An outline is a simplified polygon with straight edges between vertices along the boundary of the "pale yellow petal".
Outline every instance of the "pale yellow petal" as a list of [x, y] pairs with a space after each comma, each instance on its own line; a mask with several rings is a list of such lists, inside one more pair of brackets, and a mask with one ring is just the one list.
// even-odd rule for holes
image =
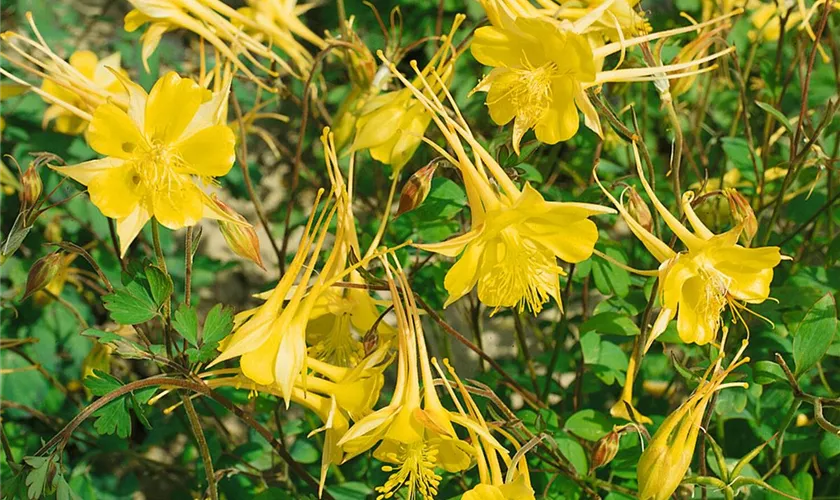
[[412, 246], [427, 251], [440, 254], [449, 257], [454, 257], [460, 254], [466, 245], [470, 243], [481, 234], [483, 230], [483, 226], [479, 226], [466, 233], [451, 238], [443, 242], [432, 244], [416, 244]]
[[474, 287], [478, 280], [478, 271], [485, 245], [475, 242], [466, 246], [465, 250], [458, 260], [452, 267], [446, 275], [444, 281], [444, 285], [449, 295], [444, 305], [446, 307], [466, 294]]
[[200, 220], [204, 211], [203, 197], [199, 189], [190, 179], [182, 182], [181, 186], [174, 186], [169, 189], [162, 187], [152, 194], [152, 205], [155, 219], [164, 226], [172, 230], [194, 225]]
[[111, 169], [118, 168], [124, 165], [125, 161], [117, 158], [106, 157], [100, 159], [92, 160], [75, 165], [62, 167], [57, 167], [49, 164], [49, 167], [62, 175], [66, 176], [86, 186], [96, 177]]
[[137, 207], [143, 193], [138, 184], [136, 174], [132, 164], [126, 163], [119, 167], [110, 168], [93, 177], [88, 185], [88, 189], [91, 201], [105, 216], [118, 219], [128, 217]]
[[120, 247], [120, 258], [125, 256], [130, 245], [151, 217], [149, 211], [141, 204], [136, 207], [134, 211], [126, 217], [116, 221], [116, 228], [119, 239]]
[[226, 125], [215, 125], [203, 129], [179, 142], [176, 147], [180, 157], [191, 171], [201, 176], [211, 176], [216, 177], [226, 175], [230, 170], [235, 160], [235, 137], [233, 131]]
[[86, 138], [90, 147], [102, 155], [125, 159], [130, 159], [135, 155], [137, 150], [145, 147], [146, 141], [136, 123], [130, 118], [128, 114], [113, 103], [107, 103], [98, 107], [95, 111], [86, 133]]
[[150, 140], [170, 144], [178, 140], [196, 113], [200, 105], [211, 98], [211, 94], [208, 90], [201, 88], [194, 80], [187, 78], [181, 78], [176, 72], [169, 72], [157, 81], [151, 91], [146, 105], [145, 120], [145, 134]]

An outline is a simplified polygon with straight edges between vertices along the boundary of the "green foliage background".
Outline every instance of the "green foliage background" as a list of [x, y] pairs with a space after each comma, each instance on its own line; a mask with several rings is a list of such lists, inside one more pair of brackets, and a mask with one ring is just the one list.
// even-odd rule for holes
[[[765, 441], [770, 441], [741, 471], [743, 477], [765, 480], [777, 493], [748, 482], [738, 494], [752, 498], [840, 498], [840, 438], [815, 422], [814, 404], [791, 387], [776, 359], [777, 352], [797, 374], [801, 392], [826, 399], [823, 417], [839, 426], [840, 356], [836, 302], [840, 285], [840, 251], [837, 165], [840, 131], [837, 110], [840, 14], [830, 15], [824, 43], [832, 62], [815, 61], [806, 103], [800, 97], [812, 43], [803, 32], [788, 33], [782, 43], [750, 43], [748, 19], [736, 20], [729, 39], [738, 48], [739, 67], [728, 60], [677, 101], [687, 145], [684, 186], [719, 179], [730, 169], [739, 170], [747, 196], [755, 196], [752, 148], [762, 169], [789, 166], [790, 134], [768, 148], [768, 135], [807, 108], [806, 137], [825, 121], [817, 140], [823, 156], [812, 153], [787, 192], [802, 191], [784, 204], [775, 225], [768, 224], [782, 180], [768, 183], [756, 241], [768, 241], [793, 258], [777, 267], [770, 300], [752, 308], [773, 324], [750, 317], [749, 369], [738, 371], [751, 388], [725, 390], [717, 397], [708, 427], [707, 468], [692, 468], [692, 475], [722, 476], [713, 441], [729, 467]], [[202, 495], [207, 484], [199, 453], [183, 410], [161, 411], [181, 400], [171, 394], [149, 407], [154, 388], [133, 392], [100, 409], [78, 429], [61, 455], [35, 457], [34, 452], [95, 399], [130, 381], [158, 374], [145, 351], [132, 358], [113, 356], [96, 376], [81, 380], [84, 361], [97, 342], [114, 342], [103, 329], [154, 318], [168, 290], [179, 303], [184, 295], [183, 234], [162, 232], [171, 284], [149, 275], [151, 233], [148, 226], [130, 253], [134, 267], [123, 273], [110, 245], [108, 221], [82, 195], [41, 215], [19, 251], [2, 265], [2, 428], [4, 440], [2, 491], [7, 498], [38, 497], [44, 491], [59, 498], [116, 499], [142, 492], [145, 498], [188, 498]], [[491, 386], [525, 424], [565, 458], [562, 469], [544, 451], [531, 453], [532, 480], [538, 498], [628, 497], [635, 489], [641, 437], [625, 433], [614, 462], [590, 475], [589, 462], [593, 445], [619, 423], [608, 414], [624, 383], [632, 343], [654, 283], [594, 257], [571, 271], [564, 318], [553, 311], [535, 318], [503, 311], [492, 317], [469, 296], [447, 310], [446, 319], [488, 351], [519, 385], [537, 396], [545, 407], [531, 407], [501, 377], [429, 322], [434, 354], [452, 357], [461, 374]], [[530, 133], [519, 157], [510, 150], [510, 127], [499, 128], [490, 121], [481, 96], [467, 97], [484, 70], [468, 53], [458, 63], [452, 91], [474, 131], [501, 162], [538, 187], [547, 199], [606, 203], [590, 176], [596, 160], [603, 179], [635, 183], [629, 147], [611, 130], [604, 144], [583, 127], [574, 139], [554, 146], [538, 145]], [[17, 0], [2, 3], [2, 30], [26, 30], [23, 14], [31, 10], [46, 41], [62, 56], [81, 46], [103, 55], [118, 50], [137, 81], [148, 89], [165, 68], [194, 72], [194, 39], [181, 31], [167, 36], [151, 60], [151, 73], [142, 72], [138, 35], [121, 29], [127, 2]], [[267, 441], [212, 399], [195, 400], [224, 498], [303, 499], [315, 493], [287, 466]], [[192, 280], [195, 310], [178, 311], [175, 328], [190, 344], [196, 360], [212, 357], [216, 342], [230, 330], [230, 315], [256, 303], [249, 295], [273, 287], [277, 277], [276, 261], [267, 272], [222, 253], [207, 254], [207, 240], [197, 251]], [[690, 392], [709, 362], [710, 348], [681, 344], [672, 327], [643, 360], [635, 407], [655, 420], [651, 432]], [[32, 93], [3, 103], [2, 150], [5, 164], [27, 166], [34, 152], [48, 151], [73, 164], [95, 156], [81, 137], [69, 137], [41, 128], [44, 103]], [[60, 240], [85, 245], [119, 291], [104, 301], [89, 287], [65, 286], [58, 300], [21, 301], [28, 270]], [[276, 239], [283, 236], [291, 157], [297, 146], [302, 84], [291, 80], [277, 111], [290, 116], [290, 123], [265, 123], [284, 153], [275, 159], [257, 139], [250, 142], [249, 171], [262, 196], [280, 198], [268, 214]], [[633, 129], [632, 111], [656, 166], [659, 197], [675, 207], [667, 172], [673, 137], [652, 84], [610, 85], [603, 93], [624, 124]], [[384, 243], [443, 240], [467, 225], [465, 195], [455, 175], [437, 176], [425, 205], [389, 224]], [[322, 424], [299, 407], [286, 412], [276, 398], [229, 389], [219, 391], [282, 439], [292, 457], [317, 478], [321, 436], [305, 437]], [[363, 154], [358, 160], [359, 229], [363, 248], [372, 238], [387, 195], [389, 170]], [[339, 500], [374, 498], [372, 487], [386, 480], [376, 461], [365, 455], [329, 475], [327, 491]], [[601, 251], [636, 268], [651, 269], [658, 264], [611, 216], [599, 219]], [[400, 256], [406, 263], [423, 263], [413, 276], [414, 290], [439, 311], [446, 296], [442, 279], [452, 262], [405, 250]], [[318, 136], [327, 118], [316, 115], [305, 131], [300, 200], [328, 183]], [[401, 1], [404, 44], [434, 34], [439, 2], [429, 0]], [[699, 1], [642, 2], [656, 30], [685, 24], [680, 9], [699, 17]], [[348, 90], [346, 72], [328, 59], [318, 83], [325, 109], [335, 112]], [[359, 34], [373, 51], [386, 42], [370, 9], [357, 2], [346, 3]], [[445, 28], [458, 11], [469, 14], [462, 35], [482, 20], [477, 2], [442, 1]], [[335, 9], [329, 1], [306, 14], [307, 24], [318, 33], [339, 25]], [[475, 480], [474, 475], [445, 475], [438, 498], [455, 498]], [[248, 201], [239, 167], [220, 181], [230, 196]], [[8, 235], [19, 208], [16, 194], [2, 198], [2, 231]], [[434, 157], [432, 149], [422, 147], [406, 167], [405, 178]], [[292, 229], [303, 225], [311, 207], [298, 203], [290, 216]], [[253, 100], [253, 86], [241, 82], [233, 88], [245, 107]], [[46, 193], [59, 183], [59, 175], [42, 168]], [[428, 59], [434, 45], [428, 43], [405, 58]], [[56, 202], [78, 189], [67, 182], [53, 195]], [[733, 345], [747, 334], [742, 324], [732, 325]], [[742, 82], [736, 76], [751, 56], [753, 66]], [[725, 208], [713, 231], [730, 227]], [[397, 2], [377, 2], [379, 12], [386, 14]], [[672, 43], [663, 49], [663, 58], [673, 57], [678, 47]], [[705, 498], [723, 497], [716, 487], [709, 486]], [[142, 347], [121, 345], [122, 354]], [[89, 269], [80, 258], [72, 265]]]

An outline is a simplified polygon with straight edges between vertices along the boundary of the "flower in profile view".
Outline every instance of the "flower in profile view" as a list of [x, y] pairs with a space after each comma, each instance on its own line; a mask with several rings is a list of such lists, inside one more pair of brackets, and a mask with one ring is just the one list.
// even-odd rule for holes
[[[405, 88], [384, 93], [371, 98], [362, 109], [359, 117], [356, 122], [356, 134], [351, 148], [355, 151], [368, 149], [373, 158], [392, 167], [395, 177], [410, 159], [421, 144], [424, 133], [431, 121], [431, 117], [421, 103], [415, 98], [410, 90]], [[432, 84], [425, 92], [442, 93], [453, 76], [453, 67], [458, 54], [452, 44], [452, 38], [465, 17], [458, 14], [454, 20], [449, 35], [443, 37], [441, 45], [423, 71], [426, 75], [435, 70], [441, 77]]]
[[[73, 52], [68, 61], [71, 67], [78, 71], [81, 75], [106, 92], [114, 94], [119, 93], [124, 93], [124, 88], [114, 72], [123, 72], [120, 66], [120, 52], [114, 53], [100, 60], [95, 53], [85, 50]], [[59, 104], [52, 104], [45, 110], [43, 120], [44, 124], [54, 121], [53, 128], [58, 132], [70, 135], [78, 135], [84, 131], [88, 123]], [[82, 98], [70, 89], [65, 88], [55, 81], [49, 78], [45, 78], [41, 88], [45, 92], [64, 102], [68, 102], [78, 107], [83, 108]]]
[[[594, 46], [587, 35], [603, 13], [598, 7], [575, 20], [557, 19], [543, 11], [525, 8], [513, 9], [503, 0], [484, 0], [484, 5], [492, 25], [477, 28], [470, 50], [477, 61], [494, 69], [472, 90], [487, 93], [486, 102], [491, 117], [496, 124], [503, 125], [513, 121], [513, 148], [518, 153], [521, 140], [527, 131], [533, 129], [539, 141], [550, 144], [568, 140], [577, 133], [579, 126], [578, 109], [583, 113], [587, 127], [602, 136], [598, 115], [584, 90], [609, 82], [647, 81], [656, 78], [675, 78], [677, 74], [685, 76], [710, 69], [697, 69], [700, 65], [730, 52], [731, 48], [694, 60], [652, 67], [600, 70], [604, 58], [644, 42], [688, 31], [695, 31], [705, 26], [718, 22], [721, 18], [683, 28], [649, 34], [644, 30], [637, 36]], [[613, 2], [602, 2], [601, 9]]]
[[203, 217], [231, 220], [199, 186], [199, 182], [212, 185], [214, 178], [227, 174], [233, 164], [235, 139], [232, 130], [225, 124], [229, 83], [219, 92], [213, 93], [171, 71], [159, 79], [148, 95], [141, 87], [124, 77], [119, 77], [127, 92], [129, 104], [126, 112], [110, 101], [95, 109], [86, 134], [87, 141], [91, 148], [105, 157], [70, 166], [53, 168], [58, 172], [87, 186], [92, 203], [107, 217], [116, 219], [121, 255], [125, 254], [130, 244], [151, 217], [167, 228], [176, 229], [194, 225]]
[[[54, 130], [67, 135], [78, 135], [85, 131], [94, 109], [110, 101], [125, 110], [128, 104], [126, 91], [118, 75], [127, 79], [127, 74], [121, 67], [121, 57], [119, 52], [111, 54], [101, 59], [92, 51], [80, 50], [72, 53], [68, 60], [61, 58], [46, 44], [35, 23], [31, 13], [27, 12], [25, 16], [34, 37], [13, 31], [7, 31], [0, 34], [0, 39], [4, 44], [4, 60], [21, 71], [17, 76], [0, 67], [0, 73], [6, 78], [0, 89], [0, 100], [28, 90], [39, 95], [49, 105], [44, 113], [42, 122], [45, 128], [51, 122]], [[29, 83], [19, 75], [35, 76], [42, 81], [40, 85]]]
[[676, 252], [632, 218], [622, 203], [617, 200], [596, 180], [603, 191], [616, 207], [631, 230], [661, 264], [658, 271], [660, 296], [662, 308], [651, 329], [644, 353], [672, 320], [677, 317], [677, 332], [685, 343], [705, 344], [714, 341], [721, 324], [721, 315], [727, 304], [735, 317], [742, 311], [748, 311], [745, 304], [759, 304], [768, 298], [774, 269], [783, 258], [778, 247], [745, 248], [737, 243], [744, 229], [743, 223], [722, 234], [713, 234], [695, 213], [691, 203], [695, 194], [689, 190], [683, 195], [682, 208], [693, 232], [686, 227], [661, 203], [648, 183], [642, 170], [638, 148], [633, 144], [637, 171], [643, 186], [660, 216], [686, 248], [684, 252]]
[[693, 457], [698, 435], [702, 425], [702, 420], [709, 402], [718, 391], [731, 387], [747, 388], [747, 383], [724, 383], [726, 377], [738, 367], [748, 362], [749, 358], [740, 358], [747, 345], [745, 340], [741, 348], [727, 368], [721, 368], [721, 358], [710, 367], [700, 384], [686, 401], [664, 420], [639, 459], [637, 467], [640, 500], [667, 500], [678, 487], [689, 468]]
[[[447, 306], [477, 287], [480, 301], [494, 308], [494, 312], [504, 307], [515, 307], [522, 311], [527, 306], [536, 315], [552, 297], [560, 306], [559, 276], [566, 274], [557, 262], [557, 258], [575, 264], [591, 257], [598, 235], [597, 226], [588, 218], [593, 215], [615, 213], [612, 209], [592, 204], [568, 202], [549, 202], [527, 182], [522, 189], [517, 187], [496, 161], [476, 140], [457, 108], [451, 112], [435, 97], [429, 97], [427, 80], [418, 72], [415, 63], [415, 69], [426, 92], [420, 90], [392, 68], [404, 84], [427, 109], [456, 156], [439, 149], [441, 155], [459, 168], [464, 179], [471, 215], [472, 227], [469, 232], [440, 243], [415, 245], [422, 249], [458, 259], [446, 275], [444, 285], [448, 293]], [[496, 190], [485, 170], [490, 172], [500, 189]], [[462, 140], [472, 149], [472, 157], [466, 153]], [[433, 72], [430, 78], [440, 78]]]
[[[531, 486], [525, 451], [513, 439], [509, 437], [518, 450], [512, 459], [510, 453], [496, 441], [489, 441], [486, 436], [491, 436], [493, 430], [482, 415], [479, 408], [447, 359], [443, 359], [444, 363], [454, 380], [463, 401], [459, 402], [458, 396], [434, 359], [433, 363], [462, 416], [472, 422], [485, 432], [479, 434], [472, 428], [467, 427], [473, 448], [479, 474], [479, 483], [463, 495], [462, 500], [535, 500], [535, 495]], [[503, 476], [499, 459], [507, 466], [507, 473]]]
[[[346, 454], [345, 461], [376, 446], [373, 456], [386, 464], [381, 470], [391, 474], [385, 484], [376, 488], [380, 498], [391, 498], [402, 488], [407, 488], [407, 498], [419, 497], [427, 500], [435, 497], [441, 478], [436, 471], [439, 467], [449, 472], [458, 472], [466, 469], [471, 465], [472, 447], [456, 435], [453, 422], [484, 435], [488, 434], [464, 417], [446, 410], [438, 397], [417, 307], [403, 271], [397, 266], [395, 281], [390, 262], [384, 261], [397, 321], [397, 378], [392, 398], [389, 404], [357, 421], [337, 443]], [[496, 440], [487, 435], [492, 443]]]

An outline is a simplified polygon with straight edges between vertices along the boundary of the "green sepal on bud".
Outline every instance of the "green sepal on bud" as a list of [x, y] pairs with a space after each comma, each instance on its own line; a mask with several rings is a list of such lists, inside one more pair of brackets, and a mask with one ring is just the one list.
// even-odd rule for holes
[[21, 177], [21, 189], [20, 194], [22, 211], [28, 211], [37, 205], [43, 191], [43, 183], [39, 174], [36, 168], [35, 162], [31, 162], [29, 166], [23, 173]]
[[648, 206], [637, 192], [634, 187], [630, 186], [625, 192], [627, 195], [627, 211], [638, 223], [648, 231], [652, 231], [653, 221], [651, 212]]
[[439, 159], [434, 159], [412, 175], [404, 186], [401, 192], [398, 210], [394, 218], [398, 217], [404, 213], [416, 209], [427, 197], [431, 189], [431, 183], [434, 175], [439, 163]]
[[36, 292], [44, 289], [56, 276], [60, 270], [63, 260], [62, 252], [54, 252], [43, 257], [34, 263], [28, 274], [25, 291], [22, 301], [26, 299]]
[[608, 464], [614, 459], [619, 449], [619, 444], [621, 431], [615, 429], [610, 432], [598, 440], [591, 454], [590, 461], [591, 472]]
[[758, 223], [753, 209], [748, 200], [739, 192], [732, 188], [726, 188], [724, 192], [729, 204], [731, 218], [736, 224], [741, 225], [743, 230], [742, 235], [747, 246], [748, 246], [756, 234], [758, 229]]
[[259, 239], [253, 226], [248, 223], [246, 219], [231, 207], [220, 200], [215, 196], [211, 197], [219, 209], [229, 215], [232, 220], [238, 221], [238, 223], [224, 220], [219, 220], [218, 222], [221, 233], [231, 250], [240, 257], [250, 260], [264, 270], [265, 268], [261, 257]]

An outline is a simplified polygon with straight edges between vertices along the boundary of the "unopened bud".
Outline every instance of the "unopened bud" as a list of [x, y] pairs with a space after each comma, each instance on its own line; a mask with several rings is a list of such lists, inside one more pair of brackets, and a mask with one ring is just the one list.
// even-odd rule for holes
[[628, 197], [627, 210], [634, 220], [647, 230], [651, 232], [653, 222], [652, 215], [647, 205], [637, 192], [634, 187], [630, 186], [626, 191]]
[[229, 206], [213, 195], [213, 199], [219, 209], [233, 220], [218, 220], [219, 228], [229, 247], [234, 253], [257, 264], [261, 268], [265, 269], [261, 258], [259, 241], [254, 227], [248, 223], [246, 219]]
[[34, 293], [43, 289], [53, 280], [60, 270], [63, 262], [63, 260], [61, 252], [54, 252], [36, 261], [30, 270], [28, 275], [25, 292], [22, 300], [26, 299]]
[[431, 188], [431, 182], [438, 165], [440, 159], [435, 159], [412, 175], [401, 191], [399, 206], [395, 218], [406, 212], [416, 209], [425, 200], [429, 193]]
[[729, 203], [730, 213], [733, 221], [737, 224], [741, 225], [743, 229], [743, 235], [748, 245], [757, 232], [758, 226], [755, 214], [748, 200], [740, 193], [736, 190], [728, 187], [724, 192]]
[[22, 187], [20, 193], [22, 209], [27, 211], [36, 205], [43, 191], [43, 183], [37, 170], [34, 163], [31, 163], [21, 177], [21, 183]]
[[619, 449], [620, 434], [617, 430], [613, 430], [599, 440], [596, 444], [591, 456], [591, 469], [594, 470], [610, 463], [615, 457]]

